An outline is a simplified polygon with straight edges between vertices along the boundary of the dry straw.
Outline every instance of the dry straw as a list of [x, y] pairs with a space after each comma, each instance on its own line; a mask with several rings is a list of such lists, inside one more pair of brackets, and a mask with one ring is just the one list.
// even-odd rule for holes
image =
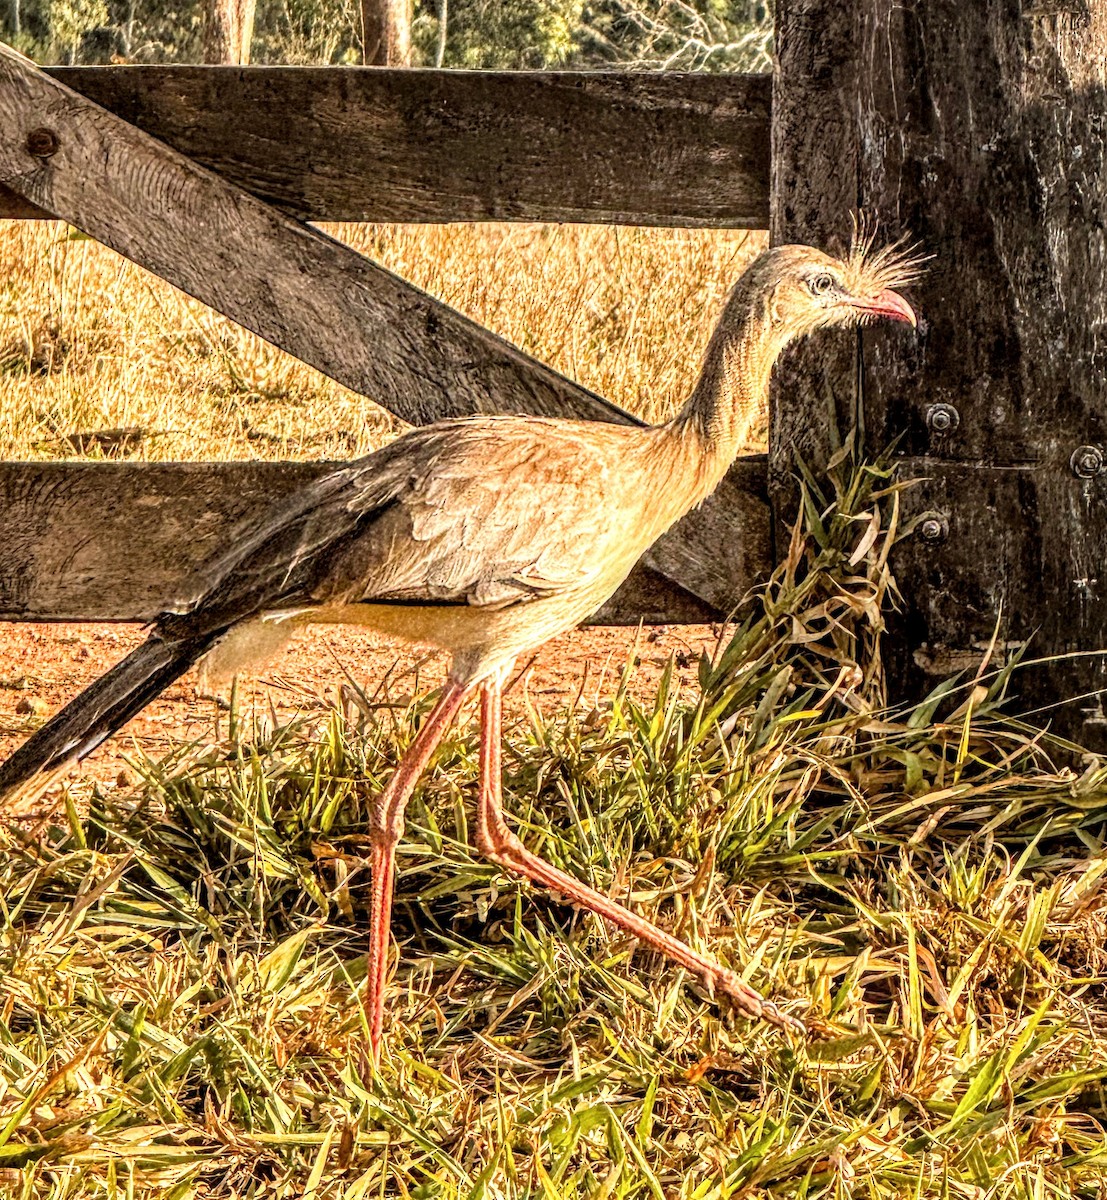
[[[393, 433], [394, 421], [375, 405], [327, 379], [61, 223], [0, 223], [0, 448], [0, 458], [71, 457], [74, 436], [102, 430], [138, 430], [125, 447], [109, 444], [103, 454], [151, 459], [346, 458], [374, 450]], [[667, 417], [690, 390], [704, 346], [728, 288], [761, 244], [760, 237], [737, 232], [526, 226], [345, 226], [330, 230], [386, 266], [608, 398], [652, 420]]]

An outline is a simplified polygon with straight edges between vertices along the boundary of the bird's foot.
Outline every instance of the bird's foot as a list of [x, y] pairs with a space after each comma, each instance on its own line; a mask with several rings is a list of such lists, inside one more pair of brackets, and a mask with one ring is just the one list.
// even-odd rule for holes
[[723, 996], [743, 1016], [751, 1020], [760, 1020], [783, 1030], [805, 1036], [808, 1029], [801, 1020], [784, 1012], [772, 1001], [764, 997], [732, 972], [721, 968], [718, 973], [709, 983], [715, 996]]

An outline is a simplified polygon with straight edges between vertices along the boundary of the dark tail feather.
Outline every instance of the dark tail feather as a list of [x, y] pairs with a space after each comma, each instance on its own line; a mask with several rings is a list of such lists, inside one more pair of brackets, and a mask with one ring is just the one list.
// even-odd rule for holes
[[216, 640], [218, 632], [188, 639], [166, 640], [155, 634], [83, 691], [36, 732], [0, 766], [0, 801], [36, 777], [45, 783], [53, 772], [86, 756], [189, 668]]

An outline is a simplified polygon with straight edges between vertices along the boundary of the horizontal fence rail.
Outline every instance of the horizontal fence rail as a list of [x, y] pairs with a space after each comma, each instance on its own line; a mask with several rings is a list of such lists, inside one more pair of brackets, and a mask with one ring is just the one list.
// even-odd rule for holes
[[[62, 218], [285, 350], [416, 425], [466, 413], [510, 412], [627, 422], [637, 420], [344, 245], [259, 200], [0, 46], [0, 180], [27, 199]], [[679, 620], [694, 596], [700, 612], [726, 612], [772, 560], [763, 464], [753, 475], [735, 467], [712, 497], [652, 547], [648, 565], [669, 581], [658, 587], [648, 610], [657, 619]], [[96, 515], [121, 501], [109, 489], [70, 506]], [[76, 547], [84, 545], [86, 527], [54, 525], [50, 535]], [[21, 495], [34, 490], [26, 477], [20, 480]], [[130, 502], [158, 507], [136, 493]], [[182, 493], [182, 512], [194, 501]]]
[[[771, 77], [765, 75], [648, 74], [620, 72], [474, 72], [338, 67], [212, 67], [171, 65], [49, 69], [50, 76], [291, 216], [306, 220], [399, 222], [526, 221], [767, 228], [769, 214]], [[0, 217], [40, 217], [52, 214], [0, 185]]]
[[[170, 463], [0, 463], [0, 620], [75, 620], [134, 621], [152, 618], [175, 592], [181, 578], [227, 544], [237, 523], [248, 521], [336, 464], [287, 462]], [[741, 458], [723, 486], [728, 501], [706, 505], [706, 521], [715, 523], [719, 550], [726, 556], [732, 595], [718, 594], [716, 606], [707, 605], [662, 574], [657, 559], [648, 557], [592, 622], [602, 624], [709, 622], [724, 613], [770, 565], [765, 457]], [[666, 572], [681, 570], [681, 556], [697, 553], [680, 536], [676, 529], [665, 565]]]

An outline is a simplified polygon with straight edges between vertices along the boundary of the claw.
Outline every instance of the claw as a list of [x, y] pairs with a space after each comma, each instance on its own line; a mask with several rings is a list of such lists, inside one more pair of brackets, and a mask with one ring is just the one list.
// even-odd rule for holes
[[740, 1014], [751, 1020], [760, 1020], [783, 1030], [795, 1033], [802, 1036], [807, 1034], [807, 1028], [803, 1022], [789, 1014], [785, 1013], [772, 1001], [765, 998], [731, 972], [721, 972], [717, 981], [719, 989], [730, 1001]]

